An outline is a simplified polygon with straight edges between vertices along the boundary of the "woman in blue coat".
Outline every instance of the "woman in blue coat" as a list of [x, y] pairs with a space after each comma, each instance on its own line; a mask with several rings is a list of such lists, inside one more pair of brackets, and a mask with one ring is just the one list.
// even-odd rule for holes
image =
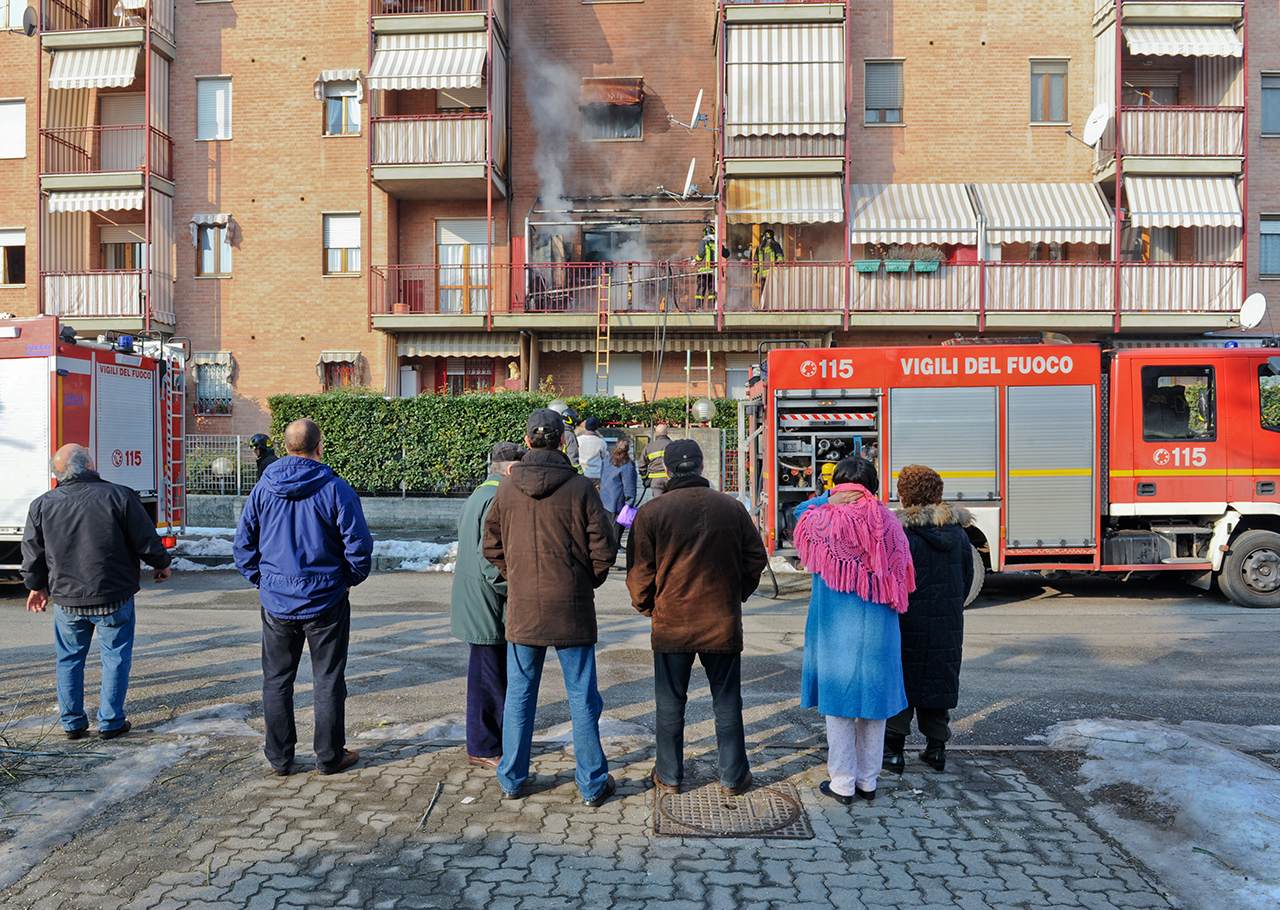
[[631, 439], [624, 435], [615, 446], [609, 459], [605, 461], [600, 473], [600, 491], [602, 502], [611, 519], [615, 544], [620, 546], [624, 526], [616, 523], [616, 517], [624, 505], [635, 506], [638, 483], [638, 471], [631, 457]]
[[885, 722], [908, 706], [904, 691], [898, 614], [906, 610], [908, 594], [914, 587], [914, 574], [906, 535], [897, 519], [875, 496], [879, 478], [871, 462], [856, 455], [841, 461], [833, 472], [834, 490], [796, 507], [797, 524], [794, 536], [801, 561], [813, 574], [811, 599], [806, 625], [802, 680], [801, 707], [815, 707], [826, 717], [829, 779], [820, 784], [821, 793], [848, 806], [855, 795], [868, 801], [874, 798], [883, 757]]

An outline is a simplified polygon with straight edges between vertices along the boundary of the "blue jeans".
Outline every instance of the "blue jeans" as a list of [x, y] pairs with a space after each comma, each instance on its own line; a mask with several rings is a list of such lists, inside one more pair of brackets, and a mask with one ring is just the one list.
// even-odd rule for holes
[[134, 598], [129, 598], [117, 611], [104, 616], [77, 616], [55, 606], [54, 617], [55, 644], [57, 659], [56, 675], [61, 724], [66, 732], [88, 727], [88, 719], [84, 709], [84, 670], [93, 634], [97, 630], [102, 668], [101, 692], [97, 717], [100, 731], [106, 732], [123, 727], [126, 718], [124, 707], [130, 673], [135, 626]]
[[[603, 792], [608, 774], [608, 764], [600, 742], [598, 725], [603, 703], [598, 690], [594, 646], [555, 648], [564, 676], [567, 698], [571, 712], [576, 770], [575, 779], [583, 799], [594, 799]], [[547, 647], [508, 643], [507, 686], [503, 727], [503, 757], [496, 772], [499, 785], [506, 792], [518, 792], [528, 777], [539, 687]]]

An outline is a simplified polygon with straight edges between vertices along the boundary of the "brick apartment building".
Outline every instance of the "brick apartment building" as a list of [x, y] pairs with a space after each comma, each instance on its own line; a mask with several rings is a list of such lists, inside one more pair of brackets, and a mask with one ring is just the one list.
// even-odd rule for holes
[[[1034, 7], [1006, 1], [752, 2], [745, 0], [325, 0], [293, 5], [251, 0], [33, 0], [37, 34], [23, 34], [25, 2], [0, 0], [10, 30], [0, 36], [0, 312], [57, 314], [80, 333], [155, 331], [190, 338], [194, 366], [189, 393], [198, 433], [251, 433], [265, 426], [268, 395], [361, 384], [395, 395], [531, 386], [550, 379], [559, 390], [659, 396], [684, 392], [737, 394], [764, 338], [856, 345], [939, 341], [958, 332], [1016, 336], [1056, 330], [1073, 338], [1187, 336], [1226, 327], [1246, 296], [1280, 275], [1280, 3], [1078, 0]], [[695, 263], [707, 226], [725, 255]]]

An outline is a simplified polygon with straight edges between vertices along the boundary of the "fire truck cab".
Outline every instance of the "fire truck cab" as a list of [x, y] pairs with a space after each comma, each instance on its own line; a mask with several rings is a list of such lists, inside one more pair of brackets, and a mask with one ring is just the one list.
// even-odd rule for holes
[[975, 517], [969, 534], [986, 571], [1017, 570], [1136, 573], [1181, 571], [1205, 588], [1213, 577], [1230, 599], [1249, 607], [1280, 607], [1280, 359], [1273, 348], [1157, 347], [1105, 350], [1101, 345], [1041, 344], [952, 344], [935, 347], [783, 349], [768, 352], [758, 479], [752, 491], [769, 551], [794, 557], [792, 509], [820, 491], [834, 464], [850, 453], [870, 456], [880, 469], [883, 501], [896, 505], [896, 477], [905, 464], [925, 464], [938, 471], [946, 482], [945, 499], [963, 504]]
[[184, 439], [185, 350], [158, 339], [122, 339], [100, 342], [76, 340], [73, 331], [63, 332], [55, 316], [0, 320], [0, 463], [6, 475], [0, 490], [0, 571], [16, 571], [21, 564], [20, 545], [30, 502], [53, 486], [48, 460], [60, 446], [74, 442], [87, 446], [103, 479], [135, 489], [163, 536], [173, 535], [184, 523], [185, 496]]

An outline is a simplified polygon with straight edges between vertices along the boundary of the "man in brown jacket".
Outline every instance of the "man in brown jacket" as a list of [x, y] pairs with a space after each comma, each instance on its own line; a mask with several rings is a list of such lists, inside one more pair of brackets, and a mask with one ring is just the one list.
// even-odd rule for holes
[[506, 633], [508, 648], [502, 758], [496, 773], [505, 798], [517, 798], [528, 776], [539, 685], [547, 648], [555, 646], [562, 670], [571, 712], [578, 788], [586, 805], [597, 808], [616, 791], [599, 738], [598, 721], [603, 706], [597, 683], [594, 647], [598, 637], [593, 590], [604, 583], [617, 553], [599, 494], [590, 480], [578, 473], [561, 450], [564, 423], [556, 410], [538, 409], [528, 418], [527, 454], [499, 484], [484, 524], [483, 554], [507, 580]]
[[712, 694], [717, 740], [720, 787], [731, 796], [745, 792], [753, 782], [745, 748], [741, 693], [742, 603], [756, 588], [768, 560], [761, 539], [745, 508], [734, 498], [712, 490], [702, 475], [703, 455], [693, 440], [672, 440], [665, 445], [665, 464], [671, 476], [664, 496], [641, 507], [632, 526], [627, 553], [627, 583], [635, 609], [652, 618], [651, 644], [654, 651], [657, 755], [653, 781], [661, 792], [679, 793], [683, 776], [684, 718], [688, 687], [695, 654], [706, 672]]

